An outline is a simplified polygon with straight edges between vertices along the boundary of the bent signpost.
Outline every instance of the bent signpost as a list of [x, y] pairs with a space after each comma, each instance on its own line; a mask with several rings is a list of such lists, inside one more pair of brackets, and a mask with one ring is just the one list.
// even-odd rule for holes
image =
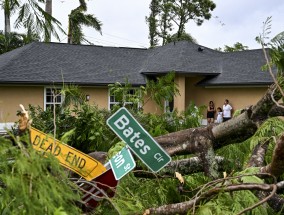
[[52, 154], [54, 156], [59, 160], [60, 164], [69, 169], [75, 172], [83, 177], [89, 181], [95, 178], [105, 172], [106, 168], [100, 162], [93, 158], [70, 146], [61, 142], [46, 134], [36, 129], [31, 127], [30, 132], [31, 142], [34, 149], [43, 153], [43, 154], [48, 153]]
[[122, 107], [107, 120], [107, 123], [112, 130], [126, 143], [129, 147], [146, 165], [150, 169], [154, 172], [158, 172], [160, 170], [170, 162], [171, 158], [161, 147], [151, 136], [136, 120], [129, 112], [126, 108]]

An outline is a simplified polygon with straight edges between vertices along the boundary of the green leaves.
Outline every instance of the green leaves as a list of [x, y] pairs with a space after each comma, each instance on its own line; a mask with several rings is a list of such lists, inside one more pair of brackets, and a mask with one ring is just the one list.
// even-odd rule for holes
[[[150, 6], [151, 11], [150, 15], [146, 20], [149, 25], [150, 47], [157, 46], [159, 38], [163, 39], [163, 45], [169, 42], [174, 41], [178, 41], [182, 39], [192, 39], [191, 34], [186, 34], [185, 30], [185, 26], [190, 20], [194, 21], [197, 25], [201, 25], [205, 20], [209, 20], [211, 17], [211, 12], [215, 9], [216, 5], [213, 1], [209, 0], [152, 0]], [[176, 24], [178, 31], [174, 34], [170, 36], [170, 33]]]
[[89, 27], [93, 27], [93, 28], [101, 33], [101, 28], [102, 24], [94, 15], [90, 14], [84, 14], [87, 10], [87, 6], [85, 0], [80, 0], [80, 6], [71, 11], [69, 15], [68, 39], [68, 43], [73, 44], [80, 44], [84, 41], [90, 43], [84, 37], [84, 35], [82, 31], [82, 25], [88, 26]]
[[178, 87], [174, 80], [175, 80], [175, 74], [174, 72], [170, 72], [164, 76], [158, 77], [157, 76], [157, 80], [152, 80], [148, 79], [147, 81], [146, 90], [150, 96], [159, 106], [162, 110], [164, 107], [164, 101], [166, 101], [166, 100], [170, 102], [172, 101], [175, 95], [179, 95], [179, 92]]
[[27, 142], [25, 146], [21, 142], [17, 142], [18, 147], [13, 145], [12, 143], [0, 137], [0, 210], [1, 214], [53, 214], [61, 211], [61, 214], [80, 214], [80, 209], [75, 204], [80, 198], [75, 187], [68, 179], [66, 173], [54, 157], [50, 156], [44, 157], [31, 148], [31, 143]]

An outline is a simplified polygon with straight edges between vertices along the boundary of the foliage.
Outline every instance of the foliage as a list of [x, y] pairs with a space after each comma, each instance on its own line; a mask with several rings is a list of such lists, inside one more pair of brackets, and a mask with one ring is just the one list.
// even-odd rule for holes
[[204, 106], [200, 107], [195, 106], [194, 103], [190, 103], [185, 111], [179, 113], [176, 110], [172, 112], [167, 112], [159, 115], [151, 113], [141, 114], [143, 113], [133, 113], [134, 116], [145, 129], [154, 137], [162, 135], [181, 130], [189, 128], [198, 127], [200, 126], [201, 119], [203, 118], [203, 111], [205, 108]]
[[210, 0], [181, 0], [177, 1], [175, 0], [171, 0], [170, 2], [171, 6], [170, 13], [171, 20], [177, 24], [178, 28], [177, 34], [177, 38], [179, 38], [185, 30], [185, 25], [189, 20], [193, 20], [197, 25], [203, 25], [201, 24], [205, 21], [203, 20], [209, 20], [211, 17], [211, 11], [213, 11], [214, 10], [216, 6], [214, 2]]
[[82, 42], [86, 42], [90, 43], [89, 41], [84, 38], [84, 35], [82, 31], [82, 25], [95, 28], [95, 30], [99, 31], [101, 34], [101, 28], [102, 24], [101, 23], [94, 15], [90, 14], [85, 14], [83, 13], [87, 11], [87, 6], [85, 0], [80, 0], [80, 4], [78, 7], [71, 11], [69, 15], [68, 38], [68, 43], [71, 44], [81, 44]]
[[238, 172], [241, 168], [245, 167], [250, 156], [252, 151], [257, 144], [262, 143], [267, 140], [270, 140], [268, 151], [266, 157], [266, 162], [269, 163], [272, 156], [274, 146], [275, 146], [274, 138], [276, 138], [281, 135], [284, 129], [284, 120], [277, 117], [273, 117], [265, 121], [256, 132], [252, 137], [241, 143], [228, 145], [218, 150], [216, 153], [217, 154], [226, 158], [230, 160], [234, 160], [236, 161], [231, 168], [231, 172]]
[[[228, 193], [222, 192], [218, 193], [213, 199], [202, 205], [198, 209], [196, 214], [202, 215], [209, 214], [228, 214], [232, 215], [236, 214], [244, 209], [260, 201], [259, 200], [252, 191], [246, 190], [247, 191], [242, 190], [237, 192]], [[223, 186], [225, 185], [245, 183], [251, 183], [262, 184], [264, 181], [254, 175], [259, 172], [259, 168], [251, 167], [253, 168], [248, 168], [243, 171], [238, 172], [234, 174], [235, 179], [228, 180], [223, 183]], [[269, 214], [269, 207], [260, 206], [250, 212], [250, 214]], [[209, 189], [214, 188], [214, 187], [209, 186]], [[218, 187], [222, 184], [217, 184]], [[205, 192], [205, 188], [203, 192]]]
[[[73, 110], [67, 109], [62, 110], [57, 108], [55, 121], [57, 126], [56, 135], [56, 139], [61, 139], [66, 143], [86, 153], [94, 151], [107, 151], [111, 147], [114, 142], [112, 141], [117, 141], [113, 132], [109, 128], [106, 124], [106, 119], [110, 116], [110, 112], [103, 110], [99, 110], [97, 106], [93, 106], [86, 104], [84, 104], [79, 107], [75, 106]], [[44, 112], [42, 108], [38, 107], [29, 106], [30, 114], [33, 121], [33, 126], [38, 129], [46, 133], [53, 134], [54, 129], [53, 120], [53, 112], [49, 109]]]
[[[239, 192], [229, 193], [222, 193], [224, 192], [219, 193], [217, 197], [216, 197], [209, 202], [205, 204], [200, 206], [197, 211], [196, 214], [201, 215], [205, 215], [209, 214], [220, 215], [226, 214], [227, 215], [234, 215], [246, 208], [251, 206], [258, 202], [260, 200], [250, 191], [237, 191]], [[260, 215], [258, 214], [264, 215], [268, 214], [269, 208], [264, 206], [260, 206], [249, 212], [251, 213], [248, 214], [255, 215]]]
[[[51, 32], [59, 41], [59, 37], [56, 31], [56, 27], [60, 31], [64, 33], [64, 31], [61, 27], [61, 23], [56, 19], [42, 9], [41, 4], [45, 1], [41, 0], [38, 1], [34, 0], [23, 1], [13, 0], [2, 0], [2, 8], [4, 9], [5, 17], [5, 25], [7, 20], [7, 22], [10, 27], [10, 16], [16, 13], [17, 17], [15, 23], [15, 28], [23, 27], [27, 30], [27, 35], [36, 35], [36, 37], [42, 37], [42, 38], [47, 36], [48, 32]], [[10, 33], [9, 27], [5, 26], [5, 33]]]
[[15, 32], [7, 33], [3, 33], [3, 31], [0, 31], [0, 54], [1, 54], [23, 46], [31, 42], [40, 40], [39, 39], [39, 38], [34, 35], [31, 35], [19, 34]]
[[[269, 35], [271, 32], [271, 27], [272, 17], [268, 17], [264, 23], [263, 24], [263, 31], [260, 35], [256, 37], [256, 41], [261, 44], [267, 61], [267, 66], [266, 64], [264, 68], [269, 70], [270, 73], [275, 83], [276, 81], [274, 75], [271, 70], [271, 66], [276, 66], [277, 70], [279, 76], [283, 76], [284, 66], [284, 32], [281, 32], [274, 37], [269, 41]], [[265, 48], [269, 48], [269, 51], [270, 59], [268, 59]], [[283, 90], [282, 92], [281, 91], [283, 97]]]
[[106, 120], [110, 117], [110, 112], [103, 110], [99, 110], [97, 106], [92, 106], [87, 104], [83, 104], [80, 108], [73, 109], [76, 116], [76, 119], [72, 125], [72, 130], [69, 134], [66, 143], [86, 153], [94, 151], [106, 151], [118, 140], [114, 134], [106, 124]]
[[[111, 100], [115, 98], [115, 101], [119, 103], [113, 107], [112, 110], [115, 111], [121, 107], [126, 107], [131, 110], [135, 112], [143, 110], [143, 106], [151, 99], [155, 101], [158, 106], [163, 110], [164, 108], [164, 101], [168, 101], [171, 102], [175, 96], [179, 93], [178, 87], [174, 80], [175, 78], [175, 72], [170, 72], [163, 76], [152, 79], [147, 79], [146, 87], [142, 86], [139, 88], [135, 88], [126, 80], [124, 84], [118, 82], [109, 85], [111, 97], [112, 95]], [[146, 97], [146, 101], [144, 101], [144, 96]]]
[[197, 40], [190, 35], [189, 33], [184, 32], [178, 37], [177, 33], [176, 33], [172, 35], [168, 35], [167, 40], [166, 38], [166, 43], [168, 43], [180, 41], [190, 41], [196, 43], [197, 43]]
[[117, 143], [108, 150], [108, 156], [107, 156], [109, 159], [113, 157], [114, 156], [123, 149], [126, 145], [127, 144], [122, 141], [121, 141]]
[[64, 85], [61, 91], [61, 93], [64, 99], [62, 104], [61, 106], [63, 109], [72, 105], [76, 106], [80, 106], [80, 105], [84, 104], [86, 96], [80, 89], [79, 86], [75, 85]]
[[233, 116], [234, 117], [235, 117], [239, 116], [242, 112], [242, 110], [240, 109], [238, 109], [234, 111]]
[[126, 80], [124, 84], [117, 82], [113, 84], [109, 84], [111, 99], [115, 100], [117, 103], [111, 108], [113, 112], [117, 110], [121, 107], [125, 107], [135, 112], [143, 110], [141, 108], [143, 105], [143, 94], [144, 96], [146, 92], [144, 86], [140, 86], [139, 88], [135, 88]]
[[166, 100], [170, 102], [172, 101], [175, 95], [179, 95], [179, 92], [178, 87], [174, 80], [175, 78], [175, 72], [171, 72], [165, 75], [166, 76], [156, 77], [158, 78], [153, 80], [149, 79], [147, 80], [146, 91], [149, 96], [148, 101], [150, 98], [154, 100], [158, 106], [162, 109], [164, 108], [164, 101]]
[[271, 27], [272, 17], [268, 17], [266, 21], [264, 22], [263, 31], [261, 35], [257, 37], [256, 36], [256, 41], [263, 45], [264, 46], [268, 47], [269, 49], [271, 60], [271, 64], [276, 66], [280, 74], [283, 74], [284, 68], [284, 32], [281, 32], [279, 33], [269, 41], [266, 41], [269, 39], [269, 35], [271, 32]]
[[156, 17], [159, 13], [159, 0], [152, 0], [149, 7], [151, 12], [149, 17], [146, 17], [146, 22], [148, 23], [149, 27], [149, 37], [148, 37], [150, 41], [150, 47], [154, 47], [158, 45], [158, 33], [156, 29], [157, 29], [157, 21], [158, 21]]
[[[239, 42], [237, 42], [232, 46], [225, 45], [223, 49], [224, 52], [232, 52], [239, 51], [243, 51], [248, 49], [248, 46], [246, 46]], [[220, 48], [216, 50], [221, 51], [223, 50]]]
[[[57, 212], [61, 211], [61, 214], [80, 214], [80, 209], [76, 206], [76, 202], [80, 199], [79, 194], [74, 185], [69, 181], [65, 172], [54, 157], [50, 156], [45, 157], [33, 150], [27, 138], [22, 138], [20, 142], [15, 139], [16, 145], [13, 145], [11, 141], [0, 137], [0, 214], [60, 214]], [[26, 145], [22, 143], [26, 141]]]
[[[138, 178], [133, 175], [133, 173], [130, 173], [121, 180], [117, 188], [115, 198], [111, 199], [112, 202], [116, 207], [121, 214], [129, 214], [127, 215], [135, 214], [144, 210], [149, 207], [161, 205], [171, 203], [176, 203], [185, 199], [187, 197], [180, 195], [177, 189], [178, 184], [178, 180], [170, 178], [164, 179], [148, 179]], [[94, 214], [100, 214], [104, 215], [111, 214], [118, 214], [114, 211], [110, 211], [106, 210], [108, 207], [105, 203], [96, 209]]]
[[[29, 104], [29, 108], [30, 116], [32, 120], [32, 125], [36, 128], [44, 132], [52, 135], [53, 137], [54, 127], [54, 122], [53, 124], [54, 115], [53, 110], [49, 108], [48, 109], [44, 111], [42, 107], [38, 106], [37, 107], [30, 105]], [[56, 134], [56, 138], [59, 139], [62, 135], [68, 131], [73, 128], [74, 123], [76, 119], [72, 114], [71, 109], [67, 108], [62, 111], [61, 109], [57, 108], [56, 109], [56, 115], [55, 122], [57, 126]]]
[[[171, 38], [175, 41], [179, 41], [185, 34], [185, 26], [190, 20], [194, 21], [197, 25], [201, 25], [205, 20], [209, 20], [211, 17], [211, 13], [215, 8], [216, 6], [214, 2], [210, 0], [152, 0], [150, 6], [150, 16], [145, 20], [148, 22], [150, 31], [150, 43], [151, 47], [158, 43], [158, 39], [157, 35], [163, 39], [163, 46], [166, 42], [166, 38]], [[173, 30], [174, 26], [178, 27], [177, 28], [176, 36], [169, 36], [169, 32]]]

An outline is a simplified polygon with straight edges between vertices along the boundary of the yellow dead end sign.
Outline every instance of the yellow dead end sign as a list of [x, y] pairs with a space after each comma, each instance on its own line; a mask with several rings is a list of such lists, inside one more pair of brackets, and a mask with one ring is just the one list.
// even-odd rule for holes
[[49, 153], [55, 156], [59, 160], [60, 164], [69, 169], [75, 172], [83, 177], [87, 180], [91, 180], [102, 174], [107, 169], [100, 162], [93, 158], [70, 146], [59, 141], [36, 129], [31, 127], [30, 132], [31, 142], [34, 149], [38, 151], [42, 151], [44, 153]]

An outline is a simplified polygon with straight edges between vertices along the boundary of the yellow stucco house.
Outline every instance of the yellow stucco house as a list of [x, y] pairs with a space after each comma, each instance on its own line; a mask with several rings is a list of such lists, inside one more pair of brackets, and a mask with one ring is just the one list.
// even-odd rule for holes
[[[62, 83], [79, 85], [88, 96], [90, 103], [96, 103], [98, 107], [108, 109], [117, 102], [114, 97], [110, 95], [108, 85], [117, 82], [125, 83], [126, 77], [133, 86], [145, 85], [148, 77], [159, 76], [174, 70], [176, 76], [175, 80], [179, 87], [180, 95], [174, 98], [174, 107], [180, 111], [184, 110], [192, 100], [197, 106], [207, 105], [210, 100], [214, 101], [216, 107], [223, 105], [224, 99], [228, 99], [235, 110], [255, 103], [264, 93], [272, 81], [268, 73], [261, 70], [265, 62], [262, 50], [247, 50], [238, 52], [224, 53], [187, 41], [181, 41], [150, 49], [109, 47], [35, 42], [4, 54], [0, 55], [0, 123], [13, 122], [17, 119], [16, 113], [21, 102], [27, 108], [28, 104], [39, 105], [45, 108], [53, 103], [51, 89], [55, 87], [61, 87]], [[148, 102], [144, 108], [144, 112], [159, 112], [159, 108], [152, 102]], [[61, 103], [60, 97], [56, 102]]]

